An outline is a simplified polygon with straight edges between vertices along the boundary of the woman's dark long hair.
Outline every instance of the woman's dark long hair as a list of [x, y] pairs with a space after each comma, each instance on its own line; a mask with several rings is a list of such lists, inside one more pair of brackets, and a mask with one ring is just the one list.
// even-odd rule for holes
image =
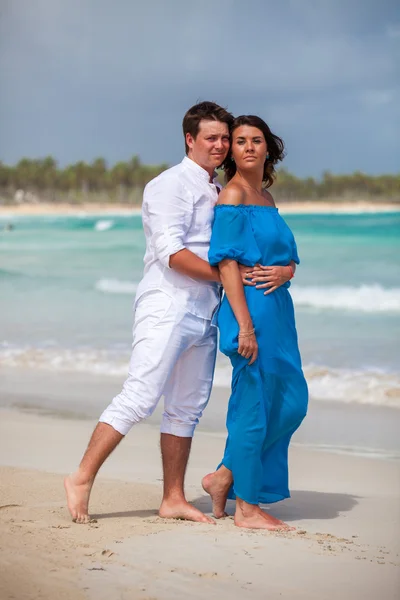
[[[282, 139], [272, 133], [268, 125], [260, 117], [252, 115], [243, 115], [236, 118], [233, 123], [231, 130], [231, 136], [238, 127], [245, 125], [258, 128], [263, 134], [266, 141], [269, 156], [266, 160], [264, 165], [263, 182], [266, 182], [265, 188], [270, 187], [273, 183], [276, 175], [275, 170], [275, 165], [284, 158], [284, 143]], [[225, 172], [225, 177], [227, 182], [232, 179], [236, 172], [236, 164], [232, 159], [232, 155], [230, 151], [222, 166]]]

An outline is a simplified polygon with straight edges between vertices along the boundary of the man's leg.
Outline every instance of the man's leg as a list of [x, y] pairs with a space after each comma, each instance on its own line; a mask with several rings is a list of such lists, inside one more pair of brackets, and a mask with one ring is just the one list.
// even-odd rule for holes
[[67, 496], [67, 502], [70, 513], [74, 521], [81, 524], [89, 522], [88, 507], [91, 489], [96, 475], [102, 465], [124, 436], [117, 431], [112, 426], [99, 422], [92, 435], [87, 449], [80, 464], [77, 472], [65, 478], [64, 483]]
[[[184, 479], [190, 451], [193, 434], [196, 426], [209, 399], [214, 371], [216, 351], [216, 330], [206, 325], [207, 334], [201, 338], [199, 342], [184, 352], [179, 359], [165, 388], [165, 408], [161, 430], [161, 444], [164, 478], [164, 491], [162, 503], [159, 512], [160, 516], [167, 518], [179, 518], [201, 522], [215, 522], [186, 501], [184, 493]], [[193, 321], [204, 330], [204, 321], [191, 316]]]
[[133, 333], [133, 345], [128, 377], [124, 384], [122, 392], [116, 396], [100, 417], [100, 422], [96, 427], [77, 472], [65, 479], [68, 507], [72, 517], [77, 523], [85, 523], [89, 521], [88, 508], [90, 494], [95, 477], [100, 467], [133, 425], [150, 416], [154, 410], [177, 360], [188, 342], [180, 336], [176, 326], [176, 313], [171, 299], [161, 292], [152, 292], [143, 295], [138, 302], [135, 313], [135, 323]]
[[208, 517], [192, 505], [187, 502], [184, 493], [184, 478], [192, 441], [192, 438], [185, 438], [163, 433], [161, 433], [161, 448], [163, 465], [164, 485], [164, 491], [162, 503], [159, 510], [159, 516], [166, 518], [175, 518], [207, 523], [215, 523], [212, 519]]

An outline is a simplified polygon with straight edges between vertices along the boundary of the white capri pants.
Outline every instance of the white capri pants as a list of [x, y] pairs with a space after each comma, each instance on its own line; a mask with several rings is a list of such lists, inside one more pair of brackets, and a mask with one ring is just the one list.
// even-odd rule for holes
[[178, 305], [174, 299], [161, 290], [151, 290], [143, 294], [136, 303], [132, 350], [128, 375], [120, 394], [116, 396], [100, 417], [100, 421], [109, 424], [122, 435], [126, 435], [134, 424], [150, 416], [155, 409], [161, 396], [164, 395], [164, 410], [161, 426], [161, 432], [181, 437], [192, 437], [196, 426], [209, 400], [214, 373], [217, 343], [217, 329], [209, 320], [194, 316]]

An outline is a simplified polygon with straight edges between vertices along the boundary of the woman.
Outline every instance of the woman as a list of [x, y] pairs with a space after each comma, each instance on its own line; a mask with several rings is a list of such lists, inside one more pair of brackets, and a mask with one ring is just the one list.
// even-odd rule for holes
[[[203, 488], [212, 496], [214, 516], [219, 518], [225, 515], [226, 498], [236, 498], [235, 524], [240, 527], [263, 529], [290, 529], [288, 525], [261, 510], [259, 503], [269, 504], [289, 497], [287, 456], [290, 439], [306, 415], [308, 396], [307, 387], [302, 370], [295, 326], [293, 304], [288, 289], [299, 260], [293, 234], [279, 214], [271, 195], [267, 190], [273, 183], [274, 165], [283, 158], [283, 141], [273, 134], [263, 120], [255, 116], [240, 116], [233, 123], [231, 152], [224, 164], [228, 184], [220, 194], [216, 209], [209, 254], [209, 264], [218, 265], [225, 293], [218, 315], [221, 351], [229, 357], [233, 367], [232, 392], [229, 402], [227, 418], [228, 435], [223, 459], [217, 471], [203, 478]], [[243, 287], [239, 271], [238, 262], [248, 266], [251, 279], [253, 266], [260, 264], [267, 265], [268, 284]]]

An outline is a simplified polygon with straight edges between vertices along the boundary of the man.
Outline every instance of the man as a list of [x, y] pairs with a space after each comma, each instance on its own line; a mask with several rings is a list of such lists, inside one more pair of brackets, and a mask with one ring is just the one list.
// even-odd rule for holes
[[[159, 515], [166, 518], [178, 518], [202, 522], [215, 522], [186, 501], [184, 493], [184, 477], [195, 428], [209, 399], [215, 363], [217, 330], [211, 321], [220, 299], [219, 270], [210, 266], [207, 260], [214, 209], [219, 189], [215, 177], [215, 169], [222, 164], [229, 150], [229, 128], [233, 120], [231, 113], [211, 102], [203, 102], [190, 108], [183, 119], [186, 156], [180, 164], [167, 170], [150, 182], [145, 188], [142, 213], [146, 244], [144, 275], [136, 293], [132, 352], [128, 377], [121, 392], [102, 414], [77, 472], [65, 479], [68, 507], [72, 517], [78, 523], [89, 522], [88, 509], [90, 491], [99, 468], [134, 424], [150, 416], [163, 394], [165, 399], [161, 430], [161, 446], [164, 488]], [[244, 283], [247, 274], [244, 266], [241, 270]]]
[[184, 495], [184, 478], [194, 430], [209, 399], [215, 362], [217, 329], [212, 324], [212, 318], [219, 302], [219, 271], [209, 265], [207, 258], [214, 208], [218, 194], [218, 185], [215, 180], [215, 169], [222, 164], [229, 150], [229, 127], [234, 118], [226, 110], [211, 102], [203, 102], [190, 108], [182, 121], [187, 155], [180, 164], [164, 172], [145, 187], [142, 211], [146, 245], [144, 275], [136, 294], [132, 353], [128, 376], [122, 391], [102, 414], [77, 472], [65, 479], [68, 507], [72, 517], [78, 523], [89, 522], [88, 507], [91, 488], [99, 468], [134, 424], [149, 416], [154, 410], [161, 396], [165, 396], [165, 407], [161, 427], [161, 448], [164, 477], [164, 495], [159, 511], [160, 516], [206, 522], [214, 522], [187, 502]]

